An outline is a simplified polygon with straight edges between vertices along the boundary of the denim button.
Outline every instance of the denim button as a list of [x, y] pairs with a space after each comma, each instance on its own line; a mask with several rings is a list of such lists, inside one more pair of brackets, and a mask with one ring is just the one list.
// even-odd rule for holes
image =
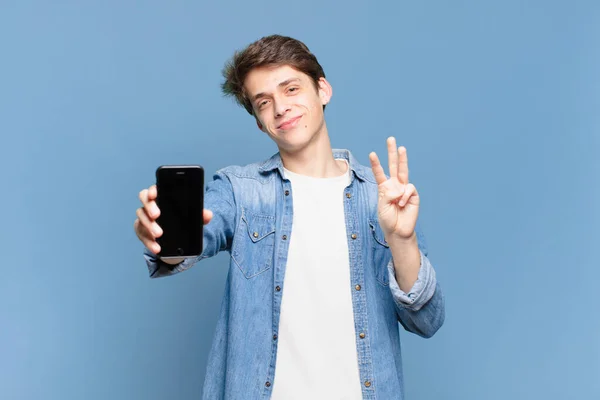
[[352, 240], [357, 239], [357, 233], [356, 235], [355, 233], [351, 235], [351, 238], [354, 239]]
[[364, 385], [366, 386], [364, 387], [369, 387], [371, 386], [371, 382], [369, 381], [365, 381]]
[[361, 286], [357, 284], [355, 287], [356, 290], [359, 291], [361, 290]]
[[285, 192], [285, 196], [288, 196], [290, 192], [288, 191], [290, 190], [285, 190], [284, 194]]
[[362, 333], [362, 331], [359, 335], [360, 338], [363, 339], [365, 338], [365, 333]]

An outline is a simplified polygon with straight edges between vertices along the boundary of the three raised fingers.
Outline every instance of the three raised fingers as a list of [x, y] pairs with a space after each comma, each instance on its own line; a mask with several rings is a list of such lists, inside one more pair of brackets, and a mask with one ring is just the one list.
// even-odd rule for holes
[[[396, 141], [394, 137], [389, 137], [387, 141], [388, 153], [388, 158], [390, 177], [396, 177], [401, 184], [406, 185], [409, 183], [409, 179], [408, 160], [406, 148], [404, 146], [396, 147]], [[387, 180], [385, 173], [378, 157], [374, 151], [369, 154], [372, 169], [378, 185], [386, 181]]]

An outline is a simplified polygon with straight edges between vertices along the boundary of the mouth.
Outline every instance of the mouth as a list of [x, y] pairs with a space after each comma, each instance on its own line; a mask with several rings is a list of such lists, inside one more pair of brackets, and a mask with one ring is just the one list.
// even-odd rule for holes
[[302, 117], [302, 115], [300, 115], [300, 116], [288, 119], [281, 124], [277, 126], [277, 129], [284, 130], [290, 129], [294, 127], [298, 124], [298, 122]]

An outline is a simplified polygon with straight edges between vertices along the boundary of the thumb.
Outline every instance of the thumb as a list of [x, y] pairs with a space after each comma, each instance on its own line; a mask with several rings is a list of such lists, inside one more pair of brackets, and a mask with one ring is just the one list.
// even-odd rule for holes
[[208, 224], [212, 219], [213, 217], [213, 213], [211, 210], [205, 209], [203, 211], [203, 215], [204, 225]]
[[405, 185], [399, 184], [394, 184], [393, 179], [385, 182], [378, 187], [380, 201], [381, 200], [386, 203], [390, 203], [395, 201], [399, 199], [404, 194], [405, 190]]

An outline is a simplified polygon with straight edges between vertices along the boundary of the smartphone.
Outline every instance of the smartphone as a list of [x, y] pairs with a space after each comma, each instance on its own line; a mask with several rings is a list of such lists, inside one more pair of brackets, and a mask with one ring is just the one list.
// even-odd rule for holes
[[157, 168], [156, 173], [157, 196], [156, 201], [161, 213], [156, 220], [164, 233], [156, 239], [161, 248], [157, 256], [168, 259], [196, 257], [201, 254], [203, 246], [204, 171], [203, 167], [199, 165], [162, 165]]

